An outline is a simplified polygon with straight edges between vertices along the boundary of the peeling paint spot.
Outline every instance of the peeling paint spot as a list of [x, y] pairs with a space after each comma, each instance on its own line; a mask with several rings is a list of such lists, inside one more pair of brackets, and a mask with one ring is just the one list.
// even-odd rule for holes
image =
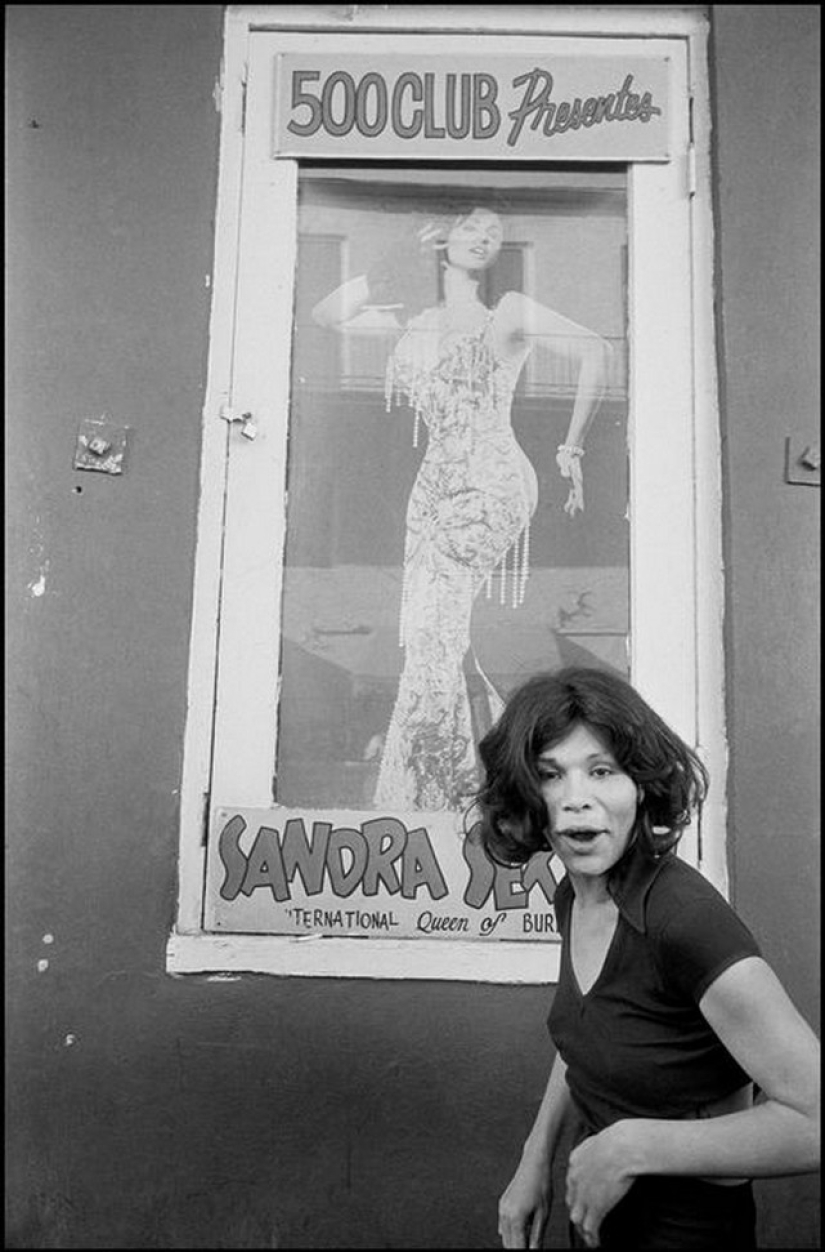
[[47, 945], [50, 945], [54, 943], [54, 936], [50, 933], [45, 933], [42, 938], [42, 942]]
[[37, 547], [38, 566], [39, 570], [38, 577], [28, 583], [28, 589], [31, 597], [36, 598], [40, 598], [45, 594], [47, 578], [49, 571], [50, 563], [48, 559], [42, 560], [43, 554], [42, 544], [38, 542]]
[[47, 971], [49, 967], [49, 961], [46, 959], [40, 959], [37, 963], [38, 972], [42, 973]]
[[240, 975], [225, 973], [218, 973], [209, 976], [206, 981], [213, 982], [232, 982], [240, 980]]
[[76, 1035], [70, 1033], [65, 1036], [64, 1042], [64, 1046], [69, 1047], [73, 1046], [77, 1041]]

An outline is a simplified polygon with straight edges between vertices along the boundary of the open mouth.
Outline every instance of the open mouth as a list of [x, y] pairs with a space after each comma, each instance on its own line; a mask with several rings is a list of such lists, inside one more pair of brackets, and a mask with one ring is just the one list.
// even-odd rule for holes
[[566, 828], [556, 832], [558, 837], [564, 838], [574, 843], [584, 845], [591, 843], [600, 835], [605, 832], [601, 829], [593, 828]]

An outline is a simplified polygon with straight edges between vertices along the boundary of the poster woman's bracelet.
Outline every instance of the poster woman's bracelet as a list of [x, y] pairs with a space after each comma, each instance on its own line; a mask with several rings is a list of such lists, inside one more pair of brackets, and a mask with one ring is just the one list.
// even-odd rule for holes
[[557, 446], [557, 452], [563, 452], [571, 456], [583, 457], [584, 453], [583, 447], [575, 445], [563, 444]]

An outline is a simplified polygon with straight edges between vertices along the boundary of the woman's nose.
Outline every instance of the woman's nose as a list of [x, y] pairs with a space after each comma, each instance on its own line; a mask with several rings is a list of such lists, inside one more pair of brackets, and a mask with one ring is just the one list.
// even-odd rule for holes
[[586, 780], [577, 778], [569, 775], [565, 780], [562, 804], [565, 809], [576, 810], [589, 807], [591, 799]]

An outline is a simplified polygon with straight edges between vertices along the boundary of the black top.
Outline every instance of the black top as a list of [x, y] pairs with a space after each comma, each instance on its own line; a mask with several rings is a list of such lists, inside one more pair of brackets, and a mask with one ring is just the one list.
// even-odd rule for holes
[[623, 1117], [678, 1118], [696, 1116], [701, 1106], [724, 1097], [750, 1080], [719, 1040], [698, 1009], [698, 1003], [713, 980], [736, 961], [761, 953], [751, 933], [716, 889], [702, 875], [671, 852], [655, 860], [639, 850], [632, 851], [610, 885], [619, 913], [615, 932], [598, 979], [584, 996], [578, 988], [570, 959], [570, 931], [573, 891], [568, 877], [558, 885], [554, 902], [562, 943], [559, 983], [548, 1018], [548, 1029], [566, 1065], [568, 1087], [589, 1132], [595, 1132]]

